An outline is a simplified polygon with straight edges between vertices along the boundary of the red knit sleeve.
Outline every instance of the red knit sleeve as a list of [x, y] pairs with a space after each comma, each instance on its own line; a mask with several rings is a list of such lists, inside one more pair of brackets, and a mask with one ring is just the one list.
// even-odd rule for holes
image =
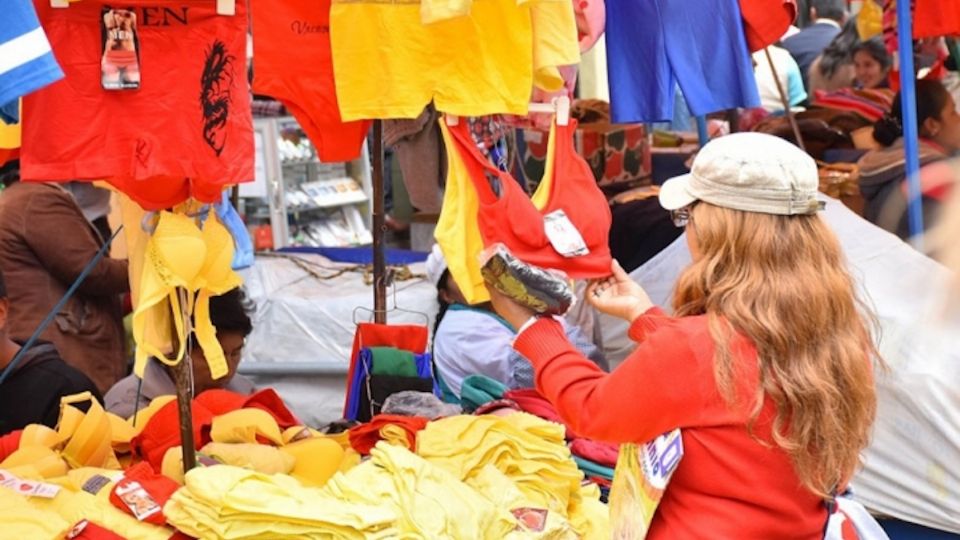
[[537, 389], [554, 404], [560, 414], [581, 436], [608, 442], [646, 442], [671, 429], [710, 422], [703, 417], [716, 407], [718, 396], [713, 376], [712, 355], [713, 347], [704, 322], [691, 330], [692, 325], [684, 319], [669, 318], [657, 309], [637, 318], [631, 329], [631, 337], [642, 339], [636, 350], [612, 373], [605, 373], [576, 350], [567, 340], [560, 324], [547, 318], [539, 321], [517, 337], [514, 348], [535, 365]]

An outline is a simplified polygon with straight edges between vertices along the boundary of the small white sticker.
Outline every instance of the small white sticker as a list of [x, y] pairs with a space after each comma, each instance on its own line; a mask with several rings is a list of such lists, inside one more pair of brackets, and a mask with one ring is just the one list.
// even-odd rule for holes
[[544, 216], [545, 226], [545, 232], [549, 240], [553, 247], [558, 253], [567, 258], [571, 258], [583, 256], [590, 253], [581, 234], [566, 215], [563, 210], [557, 210]]

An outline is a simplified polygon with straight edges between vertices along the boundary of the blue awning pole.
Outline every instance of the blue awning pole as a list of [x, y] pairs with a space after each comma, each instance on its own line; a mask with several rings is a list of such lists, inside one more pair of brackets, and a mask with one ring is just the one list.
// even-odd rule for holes
[[705, 146], [709, 142], [709, 138], [707, 126], [706, 117], [704, 116], [697, 116], [696, 119], [698, 134], [699, 142], [701, 147]]
[[902, 124], [906, 159], [906, 169], [908, 184], [908, 211], [909, 229], [915, 247], [922, 251], [922, 237], [924, 228], [922, 208], [922, 192], [920, 183], [919, 138], [917, 115], [915, 74], [913, 50], [911, 0], [897, 0], [897, 9], [899, 62], [901, 89]]

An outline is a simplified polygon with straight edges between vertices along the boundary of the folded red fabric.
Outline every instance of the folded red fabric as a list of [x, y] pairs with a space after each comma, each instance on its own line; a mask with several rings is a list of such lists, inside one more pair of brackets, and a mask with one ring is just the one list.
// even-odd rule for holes
[[388, 425], [396, 425], [406, 431], [409, 449], [416, 449], [416, 434], [427, 426], [429, 420], [425, 418], [394, 415], [377, 415], [369, 422], [351, 429], [348, 436], [351, 446], [362, 455], [368, 455], [370, 451], [382, 438], [380, 432], [381, 428]]

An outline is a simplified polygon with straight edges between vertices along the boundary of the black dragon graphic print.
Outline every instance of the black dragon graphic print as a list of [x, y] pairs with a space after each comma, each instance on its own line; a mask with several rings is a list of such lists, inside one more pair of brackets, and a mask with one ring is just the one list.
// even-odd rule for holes
[[216, 39], [207, 50], [201, 80], [200, 104], [203, 117], [203, 138], [219, 158], [225, 146], [227, 134], [227, 124], [232, 98], [231, 90], [234, 79], [233, 68], [237, 58], [227, 52], [227, 46], [221, 41]]

